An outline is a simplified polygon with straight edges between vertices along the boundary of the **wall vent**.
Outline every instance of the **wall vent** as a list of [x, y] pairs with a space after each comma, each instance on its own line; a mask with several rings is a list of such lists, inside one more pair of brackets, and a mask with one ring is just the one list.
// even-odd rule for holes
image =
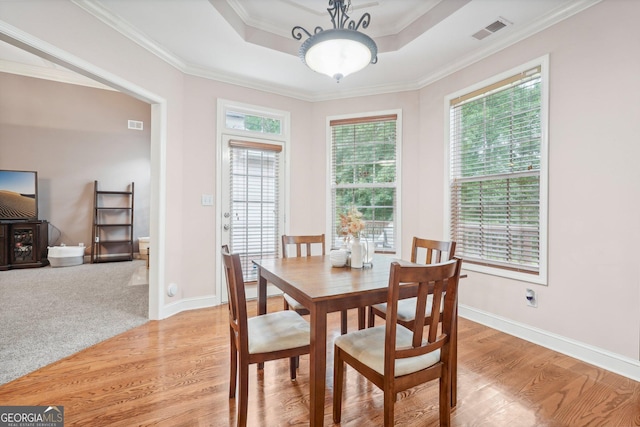
[[128, 120], [128, 129], [139, 130], [143, 130], [143, 123], [142, 121]]
[[479, 31], [472, 35], [472, 37], [478, 40], [481, 40], [494, 33], [502, 29], [511, 23], [502, 17]]

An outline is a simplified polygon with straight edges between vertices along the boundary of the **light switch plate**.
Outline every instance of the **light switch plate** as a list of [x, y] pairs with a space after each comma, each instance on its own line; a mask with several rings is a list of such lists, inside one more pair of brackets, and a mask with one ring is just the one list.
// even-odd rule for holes
[[201, 202], [202, 206], [213, 206], [214, 202], [213, 197], [213, 195], [207, 194], [202, 194], [201, 198]]

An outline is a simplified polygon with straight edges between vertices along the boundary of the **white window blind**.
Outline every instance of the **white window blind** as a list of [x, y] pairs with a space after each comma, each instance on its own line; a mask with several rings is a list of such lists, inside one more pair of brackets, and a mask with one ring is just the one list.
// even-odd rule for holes
[[366, 225], [364, 236], [369, 242], [375, 244], [376, 251], [392, 253], [396, 252], [394, 224], [396, 220], [397, 162], [396, 156], [397, 138], [397, 114], [330, 121], [331, 133], [332, 233], [332, 247], [340, 247], [343, 237], [338, 235], [341, 213], [345, 213], [352, 207], [356, 207], [363, 215]]
[[244, 278], [245, 281], [256, 281], [257, 275], [252, 259], [278, 258], [278, 244], [281, 233], [279, 229], [279, 170], [281, 146], [232, 140], [230, 144], [230, 214], [232, 218], [230, 231], [230, 241], [233, 251], [240, 254]]
[[529, 70], [452, 100], [450, 106], [450, 151], [451, 239], [457, 242], [456, 253], [467, 262], [538, 275], [540, 264], [541, 149], [542, 137], [541, 111], [542, 105], [541, 80], [541, 67], [536, 67]]

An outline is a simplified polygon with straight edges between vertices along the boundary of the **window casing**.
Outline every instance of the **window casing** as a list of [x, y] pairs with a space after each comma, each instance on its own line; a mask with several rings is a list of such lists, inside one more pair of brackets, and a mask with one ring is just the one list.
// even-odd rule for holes
[[451, 239], [457, 241], [456, 254], [466, 260], [464, 268], [546, 285], [547, 199], [547, 59], [542, 58], [461, 93], [447, 98], [448, 118], [448, 190], [450, 198], [448, 220]]
[[[290, 116], [288, 112], [259, 106], [218, 99], [217, 203], [216, 214], [221, 222], [219, 244], [229, 244], [232, 251], [240, 255], [245, 283], [256, 280], [256, 269], [252, 262], [255, 259], [277, 258], [280, 254], [279, 246], [280, 238], [285, 229], [285, 218], [289, 215], [287, 183], [289, 156], [287, 148], [290, 136]], [[224, 283], [224, 272], [219, 268], [219, 274]], [[220, 288], [223, 299], [226, 292]]]
[[346, 212], [350, 207], [356, 207], [363, 215], [366, 225], [364, 236], [369, 242], [375, 244], [376, 252], [389, 253], [397, 253], [398, 229], [397, 219], [399, 214], [399, 178], [400, 174], [398, 162], [400, 150], [400, 115], [398, 111], [358, 117], [342, 118], [330, 118], [329, 123], [330, 195], [329, 230], [331, 247], [340, 247], [344, 238], [338, 234], [340, 220], [339, 215]]

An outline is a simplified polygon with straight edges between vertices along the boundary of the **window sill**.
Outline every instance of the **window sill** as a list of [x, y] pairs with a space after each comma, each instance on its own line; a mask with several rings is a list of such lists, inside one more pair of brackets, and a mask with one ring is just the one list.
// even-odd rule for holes
[[471, 262], [465, 263], [463, 257], [463, 264], [462, 266], [463, 270], [472, 271], [515, 280], [543, 285], [547, 286], [547, 280], [546, 275], [527, 273], [504, 269], [469, 263]]

